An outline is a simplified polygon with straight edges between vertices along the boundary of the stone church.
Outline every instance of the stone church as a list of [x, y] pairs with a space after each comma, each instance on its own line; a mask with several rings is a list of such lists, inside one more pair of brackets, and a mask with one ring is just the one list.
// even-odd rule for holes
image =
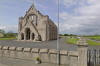
[[18, 40], [26, 40], [24, 41], [28, 40], [37, 41], [41, 41], [56, 40], [57, 38], [57, 27], [54, 23], [49, 17], [48, 15], [42, 15], [34, 6], [34, 4], [32, 4], [32, 5], [26, 13], [24, 17], [19, 17], [18, 32]]

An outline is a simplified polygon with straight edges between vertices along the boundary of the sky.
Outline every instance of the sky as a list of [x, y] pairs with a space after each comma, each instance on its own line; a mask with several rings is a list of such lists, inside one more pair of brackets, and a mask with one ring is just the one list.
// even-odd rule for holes
[[[100, 27], [99, 29], [100, 25], [100, 0], [60, 0], [60, 33], [76, 34], [81, 35], [89, 35], [100, 34]], [[18, 19], [20, 16], [24, 16], [27, 10], [29, 9], [33, 2], [33, 0], [0, 0], [0, 29], [2, 29], [6, 31], [7, 32], [11, 31], [14, 32], [18, 32]], [[37, 9], [38, 10], [44, 15], [48, 15], [50, 18], [51, 19], [55, 22], [56, 25], [57, 23], [57, 0], [34, 0], [34, 4]]]

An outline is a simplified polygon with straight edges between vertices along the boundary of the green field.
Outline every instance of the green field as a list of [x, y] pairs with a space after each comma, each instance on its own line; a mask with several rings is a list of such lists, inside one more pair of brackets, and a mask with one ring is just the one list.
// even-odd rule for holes
[[17, 39], [15, 37], [13, 38], [0, 38], [0, 40], [10, 40]]
[[66, 43], [71, 44], [77, 44], [77, 41], [80, 39], [74, 38], [67, 38]]
[[[69, 44], [77, 44], [77, 43], [79, 39], [77, 38], [67, 38], [66, 43]], [[93, 46], [95, 46], [100, 45], [100, 43], [95, 41], [89, 40], [87, 40], [88, 45]]]
[[87, 40], [88, 45], [94, 46], [99, 45], [100, 45], [100, 43], [98, 42], [93, 41], [91, 40]]
[[99, 35], [97, 36], [89, 36], [85, 37], [93, 40], [100, 40], [100, 36]]

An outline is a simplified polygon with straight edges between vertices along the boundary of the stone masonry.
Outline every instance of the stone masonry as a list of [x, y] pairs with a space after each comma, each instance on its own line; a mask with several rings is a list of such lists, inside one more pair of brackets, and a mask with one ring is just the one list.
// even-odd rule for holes
[[[17, 47], [11, 46], [13, 47], [7, 46], [0, 46], [0, 56], [3, 57], [7, 57], [20, 59], [27, 60], [34, 60], [35, 61], [38, 56], [42, 62], [43, 63], [52, 63], [57, 64], [57, 50], [55, 49], [41, 48], [43, 49], [37, 48], [29, 48]], [[68, 66], [87, 66], [87, 54], [88, 44], [86, 43], [86, 39], [85, 41], [82, 37], [78, 42], [78, 43], [77, 47], [78, 45], [77, 51], [72, 51], [60, 50], [60, 64]]]
[[32, 4], [32, 5], [26, 13], [24, 17], [20, 17], [19, 19], [18, 30], [18, 40], [28, 40], [37, 41], [41, 41], [56, 40], [57, 38], [57, 27], [54, 23], [49, 17], [48, 15], [42, 15], [34, 6], [34, 4]]

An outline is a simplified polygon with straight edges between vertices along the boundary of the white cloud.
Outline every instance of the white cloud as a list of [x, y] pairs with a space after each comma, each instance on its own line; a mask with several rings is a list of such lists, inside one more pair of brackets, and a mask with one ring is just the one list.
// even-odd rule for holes
[[[100, 35], [100, 28], [99, 30], [100, 26], [100, 21], [99, 23], [100, 19], [100, 0], [61, 0], [60, 3], [61, 1], [61, 5], [60, 5], [62, 8], [60, 15], [60, 32], [63, 33], [67, 33], [82, 34], [92, 34], [99, 33]], [[3, 26], [3, 25], [1, 26], [0, 24], [0, 29], [4, 29], [6, 31], [12, 31], [17, 32], [17, 25], [11, 26], [13, 25], [9, 26], [11, 25]], [[35, 3], [37, 7], [38, 5], [39, 9], [40, 7], [42, 12], [43, 9], [43, 13], [44, 11], [45, 13], [48, 8], [47, 6], [43, 6], [43, 4], [37, 3], [39, 4]], [[30, 3], [31, 3], [34, 1], [32, 0], [24, 0]], [[75, 10], [69, 13], [69, 11], [70, 11], [72, 10], [68, 10], [66, 9], [70, 9], [74, 10], [73, 9]], [[42, 0], [38, 0], [41, 1], [42, 3]], [[55, 0], [51, 0], [53, 1]], [[66, 7], [63, 7], [64, 6]]]
[[61, 14], [60, 12], [60, 17], [62, 20], [66, 20], [71, 18], [73, 16], [71, 15], [66, 12], [62, 12]]
[[100, 0], [87, 0], [88, 3], [92, 5], [95, 4], [93, 5], [97, 4], [100, 4]]
[[[69, 33], [80, 34], [95, 34], [99, 33], [100, 35], [100, 28], [99, 30], [100, 24], [99, 20], [100, 22], [100, 0], [84, 0], [80, 2], [82, 6], [80, 6], [76, 7], [74, 11], [76, 12], [72, 14], [74, 15], [68, 13], [64, 11], [65, 12], [60, 13], [60, 17], [62, 21], [60, 24], [62, 25], [60, 30], [63, 34], [63, 32]], [[85, 3], [88, 3], [88, 5], [85, 5]], [[77, 0], [72, 1], [74, 2]], [[64, 4], [66, 3], [67, 4], [65, 1]], [[83, 2], [84, 5], [82, 5]], [[78, 15], [76, 15], [77, 12]]]
[[87, 0], [62, 0], [61, 3], [62, 1], [61, 5], [62, 4], [66, 7], [72, 7], [78, 5], [80, 5], [77, 7], [84, 6], [86, 5], [86, 1], [89, 1]]
[[10, 32], [8, 31], [14, 32], [18, 32], [18, 28], [17, 25], [12, 25], [14, 26], [10, 25], [0, 25], [0, 29], [2, 29], [6, 32]]
[[32, 3], [35, 1], [33, 0], [26, 0], [27, 2]]
[[0, 24], [0, 29], [5, 29], [5, 26], [1, 26]]
[[67, 7], [77, 4], [77, 1], [79, 0], [62, 0], [63, 4]]

